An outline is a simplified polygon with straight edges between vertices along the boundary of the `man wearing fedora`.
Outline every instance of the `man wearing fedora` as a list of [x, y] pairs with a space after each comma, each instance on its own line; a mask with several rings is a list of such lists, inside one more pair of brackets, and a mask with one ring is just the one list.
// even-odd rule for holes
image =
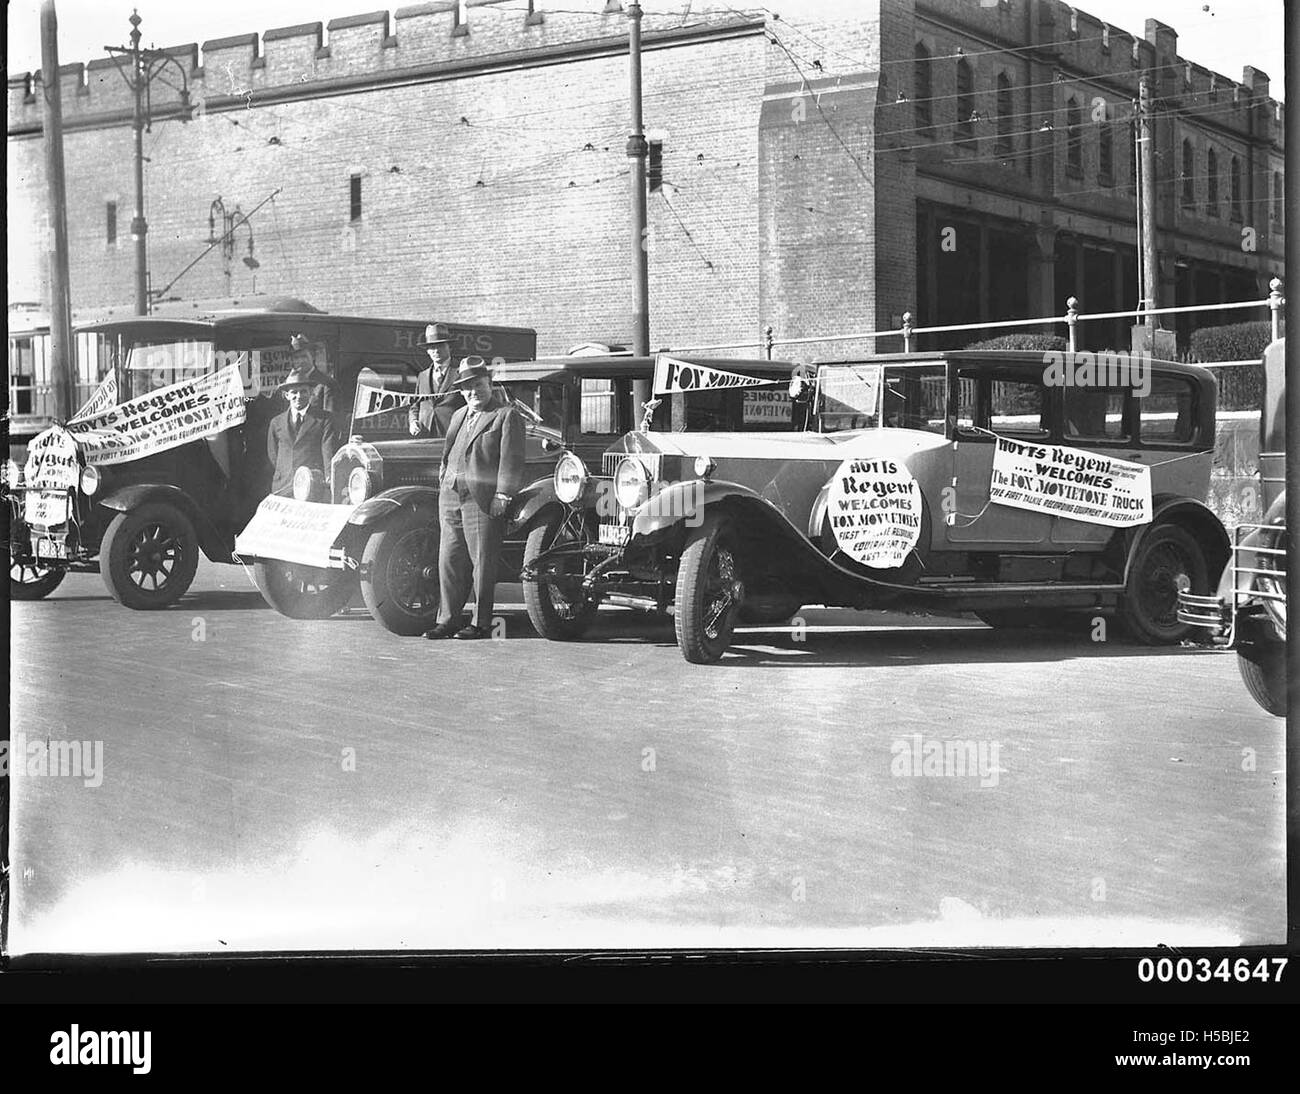
[[[469, 356], [463, 360], [454, 378], [455, 387], [464, 393], [466, 405], [454, 413], [447, 432], [440, 469], [439, 506], [440, 533], [439, 556], [440, 605], [437, 625], [425, 634], [425, 638], [477, 639], [487, 637], [493, 610], [496, 568], [504, 535], [506, 510], [522, 483], [525, 466], [525, 435], [523, 421], [511, 405], [494, 394], [489, 369], [481, 356]], [[473, 610], [469, 625], [462, 627], [462, 610], [472, 590]]]
[[449, 330], [443, 323], [431, 323], [426, 326], [423, 339], [416, 344], [427, 349], [431, 365], [418, 374], [416, 392], [419, 397], [409, 410], [409, 430], [412, 436], [445, 436], [452, 416], [464, 401], [460, 392], [455, 388]]
[[315, 407], [312, 403], [314, 392], [327, 381], [310, 363], [294, 365], [279, 388], [289, 404], [289, 409], [273, 418], [267, 434], [268, 455], [273, 469], [272, 494], [291, 496], [293, 476], [298, 467], [305, 466], [325, 473], [341, 441], [330, 416]]

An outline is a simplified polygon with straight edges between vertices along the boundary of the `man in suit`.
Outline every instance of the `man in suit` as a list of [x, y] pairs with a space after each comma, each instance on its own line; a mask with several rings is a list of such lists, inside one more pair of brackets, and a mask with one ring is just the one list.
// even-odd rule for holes
[[412, 405], [409, 414], [409, 430], [412, 436], [445, 436], [453, 414], [465, 401], [454, 385], [449, 331], [445, 324], [433, 323], [426, 326], [423, 340], [416, 344], [427, 349], [431, 364], [417, 375], [416, 394], [421, 397]]
[[291, 497], [294, 472], [304, 466], [326, 473], [341, 442], [336, 429], [329, 416], [311, 404], [314, 391], [325, 379], [310, 366], [297, 366], [290, 371], [280, 388], [289, 404], [289, 409], [273, 418], [267, 434], [268, 455], [273, 469], [272, 493]]
[[[496, 396], [491, 385], [491, 374], [482, 357], [470, 356], [462, 362], [453, 382], [465, 394], [466, 404], [453, 415], [447, 432], [440, 470], [439, 505], [440, 534], [439, 557], [440, 605], [437, 625], [425, 634], [426, 638], [478, 639], [487, 637], [493, 610], [496, 567], [505, 530], [505, 512], [522, 483], [525, 459], [523, 422], [513, 406]], [[474, 606], [471, 622], [462, 628], [462, 610], [472, 589]]]

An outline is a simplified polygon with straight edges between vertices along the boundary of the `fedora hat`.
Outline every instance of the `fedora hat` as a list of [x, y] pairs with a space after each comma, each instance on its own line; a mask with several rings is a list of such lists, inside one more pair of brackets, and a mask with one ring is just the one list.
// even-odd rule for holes
[[425, 328], [423, 338], [415, 344], [419, 347], [427, 347], [439, 344], [450, 344], [450, 336], [448, 328], [444, 323], [429, 323]]
[[483, 358], [476, 355], [471, 355], [463, 359], [455, 375], [453, 386], [458, 387], [470, 386], [480, 378], [491, 380], [491, 372]]
[[325, 383], [324, 377], [311, 365], [297, 366], [291, 369], [279, 386], [277, 390], [281, 390], [294, 386], [315, 386]]

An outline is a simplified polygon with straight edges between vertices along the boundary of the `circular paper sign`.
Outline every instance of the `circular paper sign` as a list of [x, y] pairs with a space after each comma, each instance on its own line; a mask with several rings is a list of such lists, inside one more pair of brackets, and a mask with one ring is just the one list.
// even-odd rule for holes
[[902, 565], [920, 538], [922, 510], [920, 488], [906, 467], [898, 461], [890, 458], [856, 458], [844, 461], [836, 471], [828, 493], [828, 516], [838, 548], [857, 562], [872, 568], [891, 569]]

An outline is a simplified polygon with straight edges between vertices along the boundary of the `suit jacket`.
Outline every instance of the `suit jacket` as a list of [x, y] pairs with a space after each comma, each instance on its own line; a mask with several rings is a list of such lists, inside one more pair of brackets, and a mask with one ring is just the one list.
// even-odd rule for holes
[[[525, 468], [525, 431], [522, 419], [512, 406], [504, 403], [497, 394], [492, 401], [479, 415], [468, 438], [469, 446], [465, 456], [465, 469], [462, 475], [480, 509], [489, 513], [495, 493], [513, 496], [522, 487]], [[447, 485], [448, 461], [468, 413], [468, 406], [462, 406], [452, 417], [445, 440], [439, 476], [440, 485]]]
[[290, 411], [286, 410], [272, 419], [267, 436], [268, 455], [273, 469], [271, 491], [277, 494], [290, 493], [294, 473], [298, 467], [305, 466], [327, 473], [334, 454], [341, 442], [336, 429], [329, 416], [320, 411], [314, 405], [309, 407], [296, 437], [292, 435], [289, 423]]
[[464, 398], [459, 390], [454, 387], [454, 367], [449, 364], [441, 383], [435, 387], [432, 366], [423, 370], [417, 376], [416, 394], [421, 395], [437, 395], [437, 398], [421, 399], [410, 408], [409, 421], [419, 423], [421, 435], [445, 436], [455, 410], [464, 405]]

